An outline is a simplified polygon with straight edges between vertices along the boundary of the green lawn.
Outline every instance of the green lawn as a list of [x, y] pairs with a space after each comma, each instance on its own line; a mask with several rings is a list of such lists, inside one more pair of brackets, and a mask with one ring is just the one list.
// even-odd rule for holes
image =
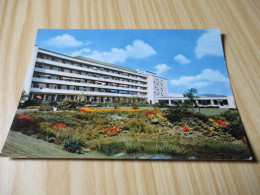
[[[218, 115], [228, 110], [229, 109], [223, 108], [200, 108], [200, 113], [210, 116], [214, 115]], [[199, 112], [199, 108], [194, 108], [194, 112]], [[191, 111], [192, 111], [192, 109], [188, 109]]]

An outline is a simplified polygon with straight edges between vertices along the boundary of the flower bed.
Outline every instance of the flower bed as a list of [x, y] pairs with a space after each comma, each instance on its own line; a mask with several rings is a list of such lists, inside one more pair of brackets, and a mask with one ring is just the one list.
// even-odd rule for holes
[[100, 108], [83, 108], [79, 111], [82, 112], [110, 112], [114, 111], [125, 112], [138, 112], [141, 110], [137, 109], [119, 109], [121, 108], [116, 109]]
[[67, 126], [68, 125], [60, 124], [56, 124], [52, 126], [56, 128], [58, 129], [61, 128], [66, 128]]
[[101, 130], [101, 134], [110, 136], [114, 136], [121, 132], [121, 128], [117, 126], [107, 126]]

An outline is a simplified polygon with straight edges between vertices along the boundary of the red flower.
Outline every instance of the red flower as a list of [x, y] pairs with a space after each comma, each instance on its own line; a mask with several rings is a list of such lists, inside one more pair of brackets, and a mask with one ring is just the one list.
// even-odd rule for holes
[[87, 111], [87, 110], [82, 109], [78, 111], [76, 112], [78, 112], [91, 113], [91, 111]]
[[52, 126], [56, 128], [58, 129], [59, 128], [66, 128], [66, 125], [60, 124], [56, 124]]
[[145, 114], [147, 117], [150, 116], [154, 116], [156, 114], [152, 112], [149, 112]]
[[183, 132], [185, 132], [190, 129], [190, 127], [186, 125], [183, 127]]
[[223, 125], [229, 125], [229, 123], [225, 122], [220, 123]]
[[103, 131], [103, 135], [108, 135], [108, 136], [112, 135], [116, 135], [122, 130], [117, 126], [107, 126], [103, 129], [102, 133]]
[[21, 119], [26, 119], [31, 120], [34, 119], [28, 116], [19, 116], [16, 118]]

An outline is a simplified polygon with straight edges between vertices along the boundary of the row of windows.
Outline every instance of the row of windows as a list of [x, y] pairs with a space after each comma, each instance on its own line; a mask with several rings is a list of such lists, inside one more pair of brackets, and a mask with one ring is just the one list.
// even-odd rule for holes
[[67, 77], [63, 76], [59, 76], [55, 75], [42, 73], [34, 72], [33, 78], [41, 78], [45, 79], [58, 80], [70, 82], [82, 83], [86, 83], [99, 85], [106, 86], [119, 87], [133, 89], [138, 89], [145, 90], [148, 88], [133, 86], [134, 85], [130, 85], [115, 83], [107, 82], [92, 80], [82, 79]]
[[90, 73], [85, 71], [71, 70], [73, 69], [62, 68], [57, 66], [49, 65], [44, 64], [36, 63], [35, 67], [49, 70], [53, 70], [68, 73], [77, 74], [87, 76], [98, 78], [109, 79], [117, 81], [130, 82], [128, 83], [140, 84], [145, 85], [145, 83], [143, 82], [127, 79], [118, 77], [114, 77], [107, 75], [103, 75], [94, 73]]
[[[79, 99], [89, 101], [89, 103], [94, 102], [112, 102], [114, 103], [122, 101], [133, 102], [144, 102], [147, 100], [145, 99], [135, 99], [135, 96], [134, 98], [118, 97], [111, 97], [93, 96], [86, 96]], [[49, 94], [43, 94], [31, 93], [30, 95], [30, 99], [34, 99], [38, 100], [40, 99], [43, 101], [61, 101], [65, 99], [77, 100], [78, 99], [78, 95], [67, 95]]]
[[123, 75], [135, 78], [147, 79], [144, 77], [143, 77], [132, 74], [127, 73], [114, 70], [106, 68], [98, 67], [92, 66], [94, 65], [85, 64], [73, 61], [52, 56], [46, 54], [38, 53], [38, 54], [37, 58], [44, 59], [57, 62], [66, 64], [70, 65], [74, 65], [80, 67], [92, 69], [101, 71], [108, 72], [116, 74]]
[[[211, 105], [211, 101], [213, 101], [213, 105], [222, 105], [220, 106], [228, 105], [228, 101], [226, 100], [198, 100], [198, 104], [201, 105]], [[182, 102], [182, 100], [170, 100], [171, 104], [181, 104]], [[169, 100], [159, 100], [159, 102], [167, 102], [165, 103], [169, 104]], [[190, 102], [190, 100], [184, 100], [185, 104], [186, 103]], [[195, 104], [195, 101], [194, 102]]]
[[[66, 90], [84, 91], [95, 92], [112, 93], [127, 94], [134, 95], [138, 95], [138, 94], [137, 92], [131, 91], [122, 90], [106, 89], [99, 88], [87, 87], [72, 86], [68, 85], [62, 85], [52, 84], [42, 83], [32, 82], [32, 88], [49, 89]], [[139, 92], [140, 95], [146, 95], [146, 93]]]

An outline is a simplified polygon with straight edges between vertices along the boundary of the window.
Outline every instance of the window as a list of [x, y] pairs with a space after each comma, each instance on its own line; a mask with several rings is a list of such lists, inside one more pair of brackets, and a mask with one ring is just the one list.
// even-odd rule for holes
[[79, 87], [79, 90], [82, 91], [86, 91], [86, 87]]
[[50, 78], [51, 79], [57, 80], [59, 78], [57, 76], [53, 75], [51, 75]]
[[40, 83], [37, 85], [39, 86], [37, 87], [41, 89], [46, 88], [46, 84], [42, 83]]
[[57, 89], [57, 85], [54, 84], [50, 84], [49, 87], [51, 89]]
[[54, 67], [53, 65], [52, 70], [59, 71], [59, 68], [55, 66]]
[[69, 86], [69, 90], [75, 90], [75, 86]]

